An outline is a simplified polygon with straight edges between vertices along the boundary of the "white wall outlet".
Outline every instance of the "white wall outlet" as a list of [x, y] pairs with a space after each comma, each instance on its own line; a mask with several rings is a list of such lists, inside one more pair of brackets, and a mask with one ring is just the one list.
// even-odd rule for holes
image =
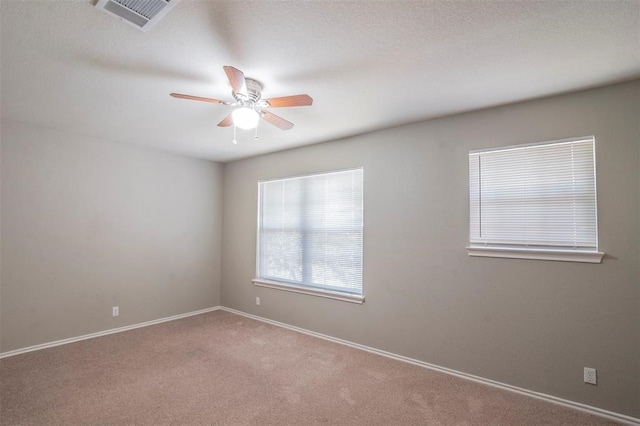
[[597, 380], [596, 369], [592, 368], [585, 367], [584, 370], [584, 382], [590, 384], [597, 385]]
[[112, 307], [112, 316], [115, 317], [119, 316], [119, 306], [116, 306]]
[[260, 297], [256, 297], [256, 305], [260, 306], [261, 302]]

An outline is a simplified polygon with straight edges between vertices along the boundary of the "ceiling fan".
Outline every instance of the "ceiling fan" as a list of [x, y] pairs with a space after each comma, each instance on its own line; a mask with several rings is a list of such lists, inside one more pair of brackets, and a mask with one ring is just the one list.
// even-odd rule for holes
[[234, 106], [238, 107], [216, 125], [220, 127], [236, 126], [245, 129], [251, 129], [256, 128], [260, 118], [283, 130], [288, 130], [294, 127], [292, 123], [264, 109], [273, 108], [305, 106], [312, 105], [313, 100], [308, 94], [303, 94], [265, 99], [261, 98], [262, 85], [256, 80], [245, 77], [243, 72], [231, 66], [224, 66], [223, 68], [232, 87], [232, 95], [236, 101], [228, 102], [215, 99], [176, 93], [171, 93], [170, 96], [177, 98]]

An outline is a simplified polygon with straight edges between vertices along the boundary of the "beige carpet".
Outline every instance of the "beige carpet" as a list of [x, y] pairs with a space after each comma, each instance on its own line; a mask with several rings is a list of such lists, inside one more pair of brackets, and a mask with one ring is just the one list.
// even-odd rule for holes
[[328, 424], [355, 425], [542, 425], [546, 424], [581, 425], [616, 424], [599, 418], [553, 404], [436, 372], [221, 311], [210, 313], [76, 343], [0, 359], [0, 425], [72, 424], [95, 425], [105, 424], [299, 425]]

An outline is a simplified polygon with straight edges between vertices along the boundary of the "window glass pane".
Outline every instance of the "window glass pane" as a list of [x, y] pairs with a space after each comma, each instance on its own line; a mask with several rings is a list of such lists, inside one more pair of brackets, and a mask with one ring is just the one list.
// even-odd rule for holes
[[265, 278], [296, 282], [302, 282], [302, 240], [300, 231], [266, 231], [261, 234], [261, 244], [265, 249], [261, 250], [260, 255], [261, 276]]
[[349, 292], [359, 293], [359, 288], [362, 281], [362, 234], [357, 232], [314, 232], [309, 234], [309, 242], [310, 248], [313, 253], [311, 257], [311, 282], [318, 287], [328, 287], [343, 288]]

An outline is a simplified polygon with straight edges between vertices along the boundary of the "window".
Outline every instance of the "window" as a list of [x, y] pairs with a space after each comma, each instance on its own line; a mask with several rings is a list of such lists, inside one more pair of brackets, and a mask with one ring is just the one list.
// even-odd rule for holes
[[594, 137], [584, 138], [469, 152], [470, 234], [469, 255], [474, 256], [525, 258], [599, 263], [605, 254], [598, 252]]
[[363, 205], [363, 168], [259, 182], [259, 198], [257, 260], [257, 278], [253, 281], [256, 285], [272, 287], [360, 303], [364, 300], [362, 296]]

